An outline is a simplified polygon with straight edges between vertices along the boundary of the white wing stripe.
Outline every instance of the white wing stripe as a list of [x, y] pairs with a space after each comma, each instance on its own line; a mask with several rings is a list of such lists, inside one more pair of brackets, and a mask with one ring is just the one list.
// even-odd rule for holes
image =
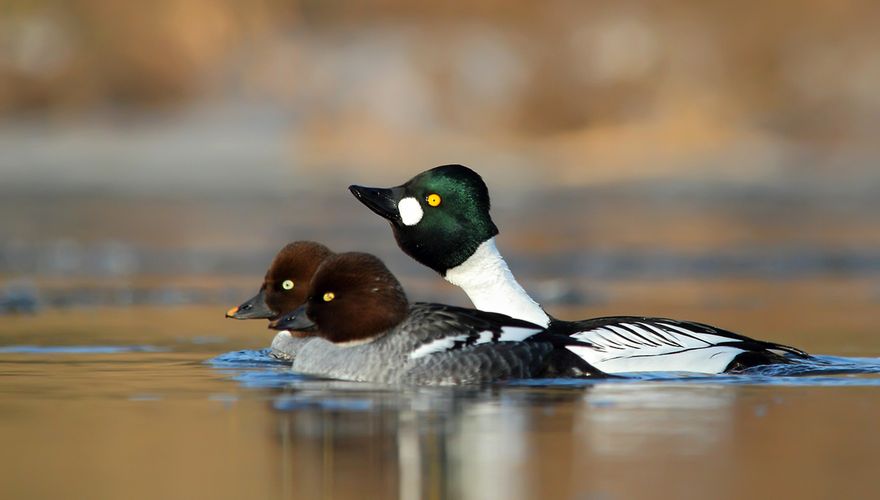
[[541, 331], [541, 330], [533, 328], [517, 327], [506, 326], [501, 328], [501, 334], [498, 341], [523, 341]]
[[602, 345], [608, 345], [609, 347], [620, 348], [622, 347], [616, 342], [605, 337], [602, 333], [608, 331], [602, 328], [596, 328], [594, 329], [581, 331], [571, 335], [572, 337], [582, 341], [592, 342], [596, 342], [594, 337], [599, 337], [606, 343]]
[[664, 323], [662, 324], [667, 327], [681, 332], [689, 338], [702, 342], [708, 345], [712, 343], [704, 339], [697, 336], [697, 333], [679, 326], [671, 324]]
[[434, 340], [419, 347], [410, 353], [409, 358], [412, 359], [417, 359], [434, 353], [452, 349], [457, 342], [465, 342], [469, 337], [469, 335], [464, 334], [455, 336]]
[[[623, 345], [630, 348], [638, 349], [640, 346], [632, 339], [625, 335], [627, 333], [626, 331], [620, 332], [615, 326], [611, 325], [607, 325], [604, 329], [609, 331], [618, 338], [624, 339]], [[637, 344], [635, 345], [629, 345], [631, 344]]]
[[674, 333], [668, 332], [657, 326], [649, 323], [639, 323], [644, 326], [644, 327], [654, 331], [656, 336], [662, 340], [666, 344], [675, 347], [683, 347], [682, 344], [675, 340]]
[[493, 342], [521, 342], [544, 330], [536, 328], [505, 326], [500, 329], [500, 334], [496, 337], [496, 332], [489, 330], [482, 331], [476, 334], [462, 334], [443, 338], [430, 341], [418, 347], [409, 354], [409, 359], [417, 359], [432, 354], [453, 349], [460, 343], [478, 345]]
[[709, 333], [691, 331], [677, 325], [665, 323], [663, 325], [681, 332], [689, 337], [709, 345], [713, 345], [722, 342], [737, 342], [741, 341], [738, 339], [726, 337]]
[[619, 343], [624, 346], [633, 349], [638, 349], [642, 347], [638, 342], [631, 339], [625, 335], [611, 328], [611, 325], [608, 325], [607, 330], [613, 333], [617, 337], [624, 341]]
[[[626, 348], [600, 334], [602, 333], [596, 333], [596, 337], [597, 336], [606, 342], [603, 344], [595, 342], [595, 339], [592, 337], [588, 337], [584, 335], [579, 339], [581, 340], [591, 342], [597, 345], [604, 347], [621, 350]], [[597, 332], [600, 330], [595, 330]]]
[[473, 343], [476, 345], [479, 344], [487, 343], [491, 341], [493, 337], [493, 333], [494, 332], [486, 330], [488, 331], [483, 331], [479, 333], [479, 337], [477, 341]]
[[[609, 328], [616, 331], [621, 330], [637, 337], [642, 340], [641, 345], [651, 347], [659, 347], [660, 344], [640, 334], [639, 331], [651, 336], [650, 332], [645, 332], [641, 329], [631, 324], [622, 323], [619, 325], [608, 325]], [[634, 342], [638, 342], [636, 339]]]

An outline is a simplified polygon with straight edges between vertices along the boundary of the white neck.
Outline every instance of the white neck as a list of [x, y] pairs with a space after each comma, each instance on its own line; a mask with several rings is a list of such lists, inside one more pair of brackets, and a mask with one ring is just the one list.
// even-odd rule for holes
[[494, 237], [481, 244], [468, 259], [457, 267], [447, 270], [445, 279], [451, 283], [462, 288], [469, 297], [476, 308], [480, 310], [499, 313], [545, 326], [549, 325], [550, 319], [537, 302], [531, 298], [515, 279], [496, 247]]

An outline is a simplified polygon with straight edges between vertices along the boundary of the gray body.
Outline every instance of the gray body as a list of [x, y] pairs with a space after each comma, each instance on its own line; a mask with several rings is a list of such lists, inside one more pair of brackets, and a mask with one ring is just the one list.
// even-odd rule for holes
[[294, 360], [301, 348], [306, 344], [317, 339], [314, 337], [296, 337], [285, 331], [281, 331], [273, 339], [270, 349], [270, 355], [278, 360], [290, 361]]
[[[504, 316], [437, 304], [414, 304], [404, 321], [375, 339], [355, 345], [340, 345], [318, 338], [300, 345], [293, 361], [292, 368], [295, 372], [337, 379], [374, 382], [398, 385], [453, 385], [486, 383], [508, 379], [538, 377], [546, 372], [550, 357], [555, 348], [550, 342], [536, 341], [509, 342], [485, 339], [490, 331], [497, 338], [504, 327], [529, 328], [538, 333], [544, 329], [539, 326]], [[426, 346], [435, 346], [436, 351], [413, 358], [412, 353]], [[467, 340], [452, 342], [447, 339], [467, 335]]]

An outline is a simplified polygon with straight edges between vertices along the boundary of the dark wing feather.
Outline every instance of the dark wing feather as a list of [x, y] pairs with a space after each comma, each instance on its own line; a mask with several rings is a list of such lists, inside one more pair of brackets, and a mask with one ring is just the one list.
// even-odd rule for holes
[[413, 371], [432, 377], [439, 373], [450, 373], [457, 383], [492, 380], [549, 375], [603, 375], [581, 359], [558, 347], [573, 345], [586, 347], [590, 345], [571, 336], [549, 332], [542, 326], [500, 314], [440, 304], [417, 303], [412, 307], [404, 327], [415, 342], [408, 356], [415, 362]]
[[589, 332], [597, 332], [591, 338], [605, 339], [599, 342], [593, 341], [599, 349], [632, 349], [664, 347], [684, 347], [695, 345], [730, 346], [752, 351], [769, 350], [778, 351], [804, 358], [810, 357], [807, 353], [791, 346], [754, 339], [703, 323], [654, 317], [628, 316], [612, 316], [595, 318], [579, 321], [571, 321], [553, 320], [548, 330], [553, 333], [573, 336]]
[[[809, 358], [809, 354], [790, 346], [753, 339], [722, 329], [701, 323], [663, 318], [632, 316], [616, 316], [596, 318], [574, 322], [553, 320], [547, 330], [557, 334], [563, 334], [593, 344], [593, 349], [574, 349], [582, 358], [600, 368], [615, 371], [622, 369], [639, 371], [645, 368], [649, 371], [663, 369], [690, 371], [728, 371], [759, 364], [787, 362], [792, 358]], [[717, 367], [719, 361], [730, 358], [730, 364]]]
[[457, 350], [467, 346], [482, 344], [494, 344], [511, 341], [521, 341], [537, 335], [546, 330], [542, 326], [503, 315], [442, 304], [426, 303], [417, 303], [411, 309], [410, 314], [406, 321], [406, 328], [421, 346], [446, 342], [451, 345], [445, 350]]

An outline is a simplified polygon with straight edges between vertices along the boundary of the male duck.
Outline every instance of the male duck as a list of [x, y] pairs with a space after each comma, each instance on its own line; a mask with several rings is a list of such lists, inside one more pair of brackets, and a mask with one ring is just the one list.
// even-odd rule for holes
[[551, 317], [517, 282], [496, 246], [495, 237], [499, 232], [490, 215], [490, 200], [487, 186], [477, 173], [463, 165], [445, 165], [422, 172], [400, 186], [385, 189], [353, 185], [348, 187], [355, 197], [374, 212], [389, 221], [398, 245], [408, 255], [437, 272], [449, 282], [462, 288], [477, 309], [501, 313], [538, 324], [588, 344], [567, 347], [594, 367], [608, 373], [661, 371], [711, 373], [735, 372], [758, 365], [790, 362], [795, 359], [810, 357], [804, 352], [793, 347], [753, 339], [702, 323], [638, 316], [621, 316], [565, 321]]

